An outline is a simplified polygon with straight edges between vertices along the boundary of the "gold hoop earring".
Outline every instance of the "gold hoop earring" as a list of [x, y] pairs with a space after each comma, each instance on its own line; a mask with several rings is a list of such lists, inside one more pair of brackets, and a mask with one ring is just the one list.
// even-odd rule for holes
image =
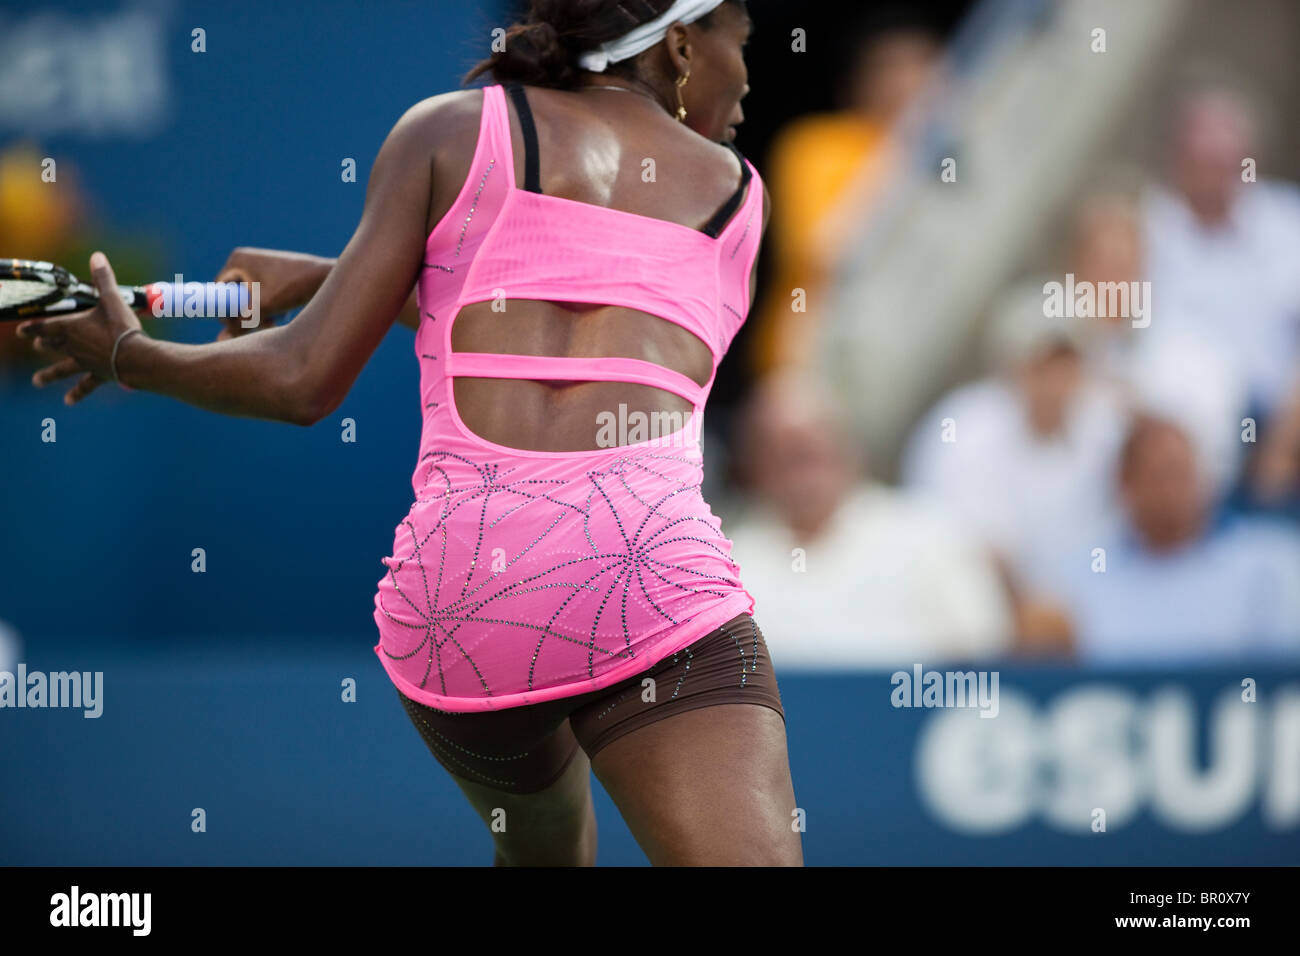
[[682, 89], [688, 81], [690, 75], [689, 70], [683, 75], [679, 76], [676, 82], [676, 88], [678, 103], [678, 107], [675, 115], [677, 120], [684, 123], [687, 116], [687, 111], [684, 105], [682, 94]]

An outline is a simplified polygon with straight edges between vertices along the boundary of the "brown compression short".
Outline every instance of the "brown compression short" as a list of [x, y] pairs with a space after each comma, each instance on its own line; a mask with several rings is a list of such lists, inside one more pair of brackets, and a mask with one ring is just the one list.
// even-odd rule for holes
[[590, 757], [624, 735], [680, 712], [721, 704], [757, 703], [784, 714], [772, 665], [762, 633], [750, 615], [743, 613], [699, 640], [618, 684], [582, 695], [491, 712], [447, 713], [414, 701], [398, 692], [406, 711], [435, 758], [452, 774], [475, 783], [512, 793], [531, 793], [547, 788], [561, 776], [580, 747]]

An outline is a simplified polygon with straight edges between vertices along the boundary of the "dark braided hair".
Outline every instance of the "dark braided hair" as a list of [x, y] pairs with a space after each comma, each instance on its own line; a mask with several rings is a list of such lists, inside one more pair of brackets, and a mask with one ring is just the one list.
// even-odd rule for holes
[[[583, 71], [577, 64], [578, 56], [653, 20], [668, 10], [674, 0], [532, 0], [526, 19], [509, 27], [505, 35], [505, 49], [480, 62], [465, 77], [462, 83], [467, 84], [487, 72], [499, 83], [515, 82], [527, 85], [565, 89], [575, 88]], [[636, 57], [608, 65], [605, 74], [633, 78]], [[711, 13], [696, 21], [707, 30], [711, 25]]]

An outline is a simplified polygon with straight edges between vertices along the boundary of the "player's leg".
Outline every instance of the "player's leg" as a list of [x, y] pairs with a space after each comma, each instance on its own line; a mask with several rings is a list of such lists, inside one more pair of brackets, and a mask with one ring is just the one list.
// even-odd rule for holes
[[582, 705], [569, 716], [576, 736], [592, 759], [593, 768], [651, 862], [657, 865], [802, 865], [801, 820], [796, 807], [788, 760], [784, 715], [772, 665], [761, 631], [749, 615], [741, 615], [666, 660], [604, 699]]
[[400, 700], [431, 753], [449, 773], [489, 829], [494, 843], [496, 865], [595, 865], [596, 825], [590, 785], [590, 761], [579, 747], [566, 715], [569, 704], [563, 701], [486, 713], [449, 714], [415, 702], [398, 693]]
[[523, 794], [510, 793], [472, 782], [456, 775], [451, 775], [475, 810], [493, 832], [495, 866], [594, 866], [596, 857], [597, 827], [591, 791], [591, 766], [586, 754], [578, 749], [556, 783], [540, 791]]
[[788, 762], [784, 721], [779, 713], [765, 706], [750, 704], [723, 704], [676, 713], [625, 735], [597, 752], [592, 766], [652, 865], [803, 865], [802, 847]]

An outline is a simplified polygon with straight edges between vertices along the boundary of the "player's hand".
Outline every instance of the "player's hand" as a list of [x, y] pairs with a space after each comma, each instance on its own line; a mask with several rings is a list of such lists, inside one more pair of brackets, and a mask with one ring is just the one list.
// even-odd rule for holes
[[272, 317], [285, 313], [302, 304], [292, 299], [290, 282], [292, 272], [282, 257], [270, 252], [240, 247], [233, 250], [215, 279], [220, 282], [258, 283], [259, 298], [258, 324], [252, 327], [245, 327], [243, 318], [238, 315], [224, 318], [217, 340], [225, 340], [270, 327], [274, 324]]
[[107, 257], [100, 251], [90, 256], [90, 269], [93, 280], [99, 291], [100, 299], [94, 308], [65, 316], [27, 320], [16, 328], [18, 336], [31, 341], [37, 352], [58, 359], [34, 374], [32, 381], [38, 387], [81, 372], [81, 377], [64, 398], [65, 404], [72, 405], [83, 399], [102, 383], [114, 379], [110, 363], [115, 343], [125, 331], [141, 329], [140, 321], [119, 295], [116, 279]]

